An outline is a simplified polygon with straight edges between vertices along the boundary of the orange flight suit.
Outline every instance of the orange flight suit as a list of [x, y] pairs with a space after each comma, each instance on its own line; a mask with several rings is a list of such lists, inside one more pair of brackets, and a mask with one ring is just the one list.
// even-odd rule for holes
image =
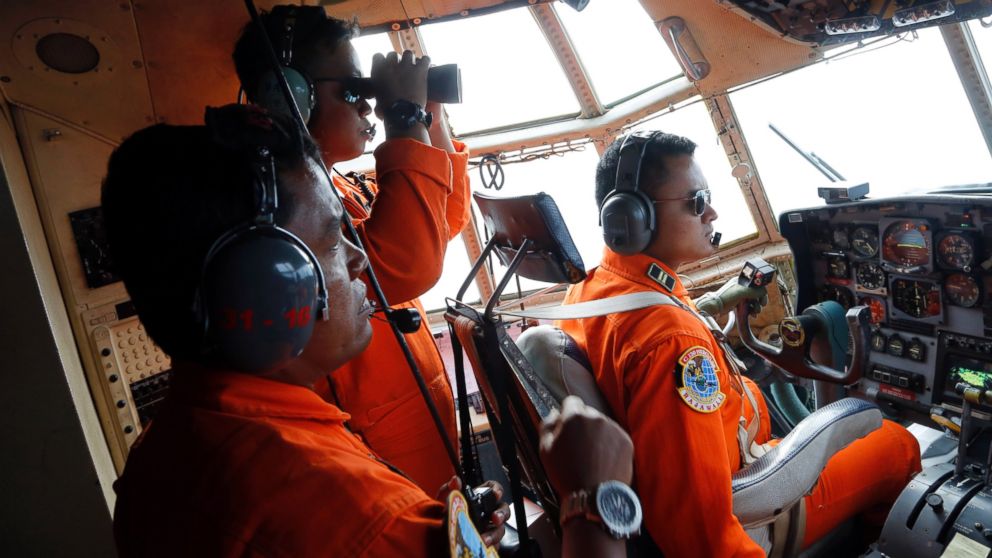
[[[345, 206], [360, 234], [374, 270], [388, 300], [394, 308], [417, 308], [424, 322], [417, 332], [405, 336], [453, 443], [457, 449], [456, 421], [452, 388], [422, 308], [416, 298], [431, 288], [440, 277], [446, 246], [469, 221], [469, 181], [466, 173], [468, 153], [464, 145], [455, 141], [457, 152], [450, 153], [407, 138], [385, 141], [375, 152], [377, 182], [368, 181], [375, 200], [371, 204], [357, 186], [336, 177], [335, 184], [343, 194]], [[372, 342], [363, 353], [330, 375], [330, 387], [321, 381], [316, 390], [352, 415], [348, 426], [385, 459], [397, 467], [431, 495], [455, 474], [428, 410], [389, 324], [374, 318]]]
[[376, 458], [363, 442], [344, 427], [349, 416], [306, 388], [239, 373], [177, 368], [168, 401], [130, 452], [123, 474], [114, 485], [117, 494], [114, 527], [120, 557], [288, 557], [345, 556], [352, 557], [433, 556], [445, 555], [444, 506]]
[[[586, 352], [595, 372], [596, 379], [618, 422], [630, 433], [635, 445], [635, 482], [644, 510], [644, 526], [666, 557], [764, 556], [764, 552], [746, 533], [732, 512], [731, 475], [742, 467], [737, 436], [740, 413], [750, 420], [754, 413], [712, 333], [697, 317], [676, 306], [656, 306], [634, 311], [560, 323]], [[900, 426], [885, 420], [883, 427], [832, 457], [806, 502], [808, 515], [804, 545], [810, 544], [851, 516], [891, 505], [911, 477], [920, 470], [920, 451], [915, 438]], [[585, 280], [568, 291], [566, 304], [652, 290], [671, 295], [692, 307], [688, 293], [673, 271], [647, 255], [621, 256], [606, 248], [601, 264]], [[763, 396], [746, 377], [743, 381], [757, 397], [762, 427], [755, 439], [759, 444], [769, 440], [769, 420]], [[682, 370], [706, 370], [703, 360], [715, 365], [715, 377], [700, 385], [687, 380]], [[646, 275], [653, 262], [675, 279], [670, 291]]]

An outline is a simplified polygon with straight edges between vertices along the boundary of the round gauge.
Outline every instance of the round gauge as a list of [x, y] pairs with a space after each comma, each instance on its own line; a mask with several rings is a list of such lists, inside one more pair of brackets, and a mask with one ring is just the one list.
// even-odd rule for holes
[[827, 261], [828, 266], [827, 275], [829, 277], [841, 279], [849, 279], [850, 275], [850, 267], [846, 258], [841, 256], [830, 256]]
[[975, 306], [978, 302], [980, 297], [980, 290], [977, 281], [969, 275], [962, 273], [954, 273], [947, 276], [945, 283], [945, 288], [949, 301], [957, 306], [968, 308]]
[[865, 289], [874, 290], [883, 288], [885, 284], [885, 274], [881, 267], [877, 264], [868, 262], [869, 263], [863, 263], [856, 268], [856, 278], [859, 286]]
[[839, 250], [847, 250], [851, 248], [851, 245], [848, 228], [844, 227], [837, 227], [833, 229], [831, 237], [833, 246]]
[[940, 263], [947, 268], [969, 271], [974, 261], [975, 255], [975, 251], [973, 243], [968, 237], [958, 233], [952, 233], [943, 237], [940, 241], [937, 247], [937, 252]]
[[926, 360], [926, 348], [923, 342], [918, 338], [914, 337], [907, 346], [906, 353], [909, 358], [916, 361], [922, 362]]
[[895, 308], [908, 315], [915, 318], [925, 318], [939, 315], [941, 311], [940, 300], [940, 289], [935, 283], [906, 279], [898, 279], [892, 282], [892, 301]]
[[867, 226], [858, 226], [853, 231], [851, 235], [851, 246], [856, 255], [867, 258], [873, 257], [878, 254], [879, 246], [879, 239], [877, 229]]
[[850, 309], [854, 304], [854, 298], [851, 292], [847, 288], [832, 286], [824, 286], [820, 292], [820, 301], [832, 300], [837, 302], [846, 310]]
[[882, 256], [885, 261], [902, 266], [924, 266], [930, 264], [930, 232], [929, 225], [924, 222], [905, 220], [893, 223], [886, 230], [882, 242]]
[[878, 352], [884, 352], [886, 348], [887, 344], [887, 339], [884, 333], [878, 330], [874, 331], [870, 338], [870, 342], [871, 350]]
[[906, 346], [905, 341], [898, 335], [893, 335], [888, 340], [886, 346], [886, 352], [893, 356], [901, 357], [904, 355]]
[[861, 297], [858, 301], [859, 305], [867, 306], [870, 311], [870, 323], [877, 324], [884, 322], [886, 318], [886, 309], [885, 302], [879, 298], [869, 297]]

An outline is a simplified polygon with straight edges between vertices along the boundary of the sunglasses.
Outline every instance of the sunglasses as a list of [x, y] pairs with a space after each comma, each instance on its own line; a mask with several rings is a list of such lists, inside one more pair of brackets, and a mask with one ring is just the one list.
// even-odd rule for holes
[[711, 192], [708, 188], [703, 190], [697, 190], [692, 196], [679, 198], [655, 199], [652, 203], [657, 203], [677, 201], [692, 201], [694, 213], [696, 216], [700, 216], [705, 212], [706, 208], [711, 202]]
[[344, 101], [349, 104], [356, 104], [365, 99], [370, 99], [375, 97], [372, 82], [370, 78], [352, 76], [341, 78], [318, 78], [313, 80], [314, 84], [325, 82], [334, 82], [342, 84], [342, 96]]

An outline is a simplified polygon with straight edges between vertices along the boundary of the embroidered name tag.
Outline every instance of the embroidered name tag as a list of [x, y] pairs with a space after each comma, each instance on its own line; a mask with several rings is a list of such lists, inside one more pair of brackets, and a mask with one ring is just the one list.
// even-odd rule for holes
[[708, 350], [700, 346], [694, 346], [682, 353], [677, 362], [676, 369], [676, 375], [677, 391], [684, 402], [697, 411], [705, 413], [710, 413], [718, 410], [726, 398], [725, 394], [721, 392], [718, 373], [719, 369], [716, 360]]

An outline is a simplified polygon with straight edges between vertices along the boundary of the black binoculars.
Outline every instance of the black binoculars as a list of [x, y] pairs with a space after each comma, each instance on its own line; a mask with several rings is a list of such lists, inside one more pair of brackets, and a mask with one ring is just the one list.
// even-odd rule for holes
[[[461, 81], [460, 70], [456, 64], [447, 64], [429, 68], [427, 78], [427, 100], [447, 104], [454, 103], [460, 103], [462, 99]], [[353, 94], [366, 99], [375, 98], [376, 94], [374, 84], [371, 78], [357, 77], [344, 81], [344, 87]]]

